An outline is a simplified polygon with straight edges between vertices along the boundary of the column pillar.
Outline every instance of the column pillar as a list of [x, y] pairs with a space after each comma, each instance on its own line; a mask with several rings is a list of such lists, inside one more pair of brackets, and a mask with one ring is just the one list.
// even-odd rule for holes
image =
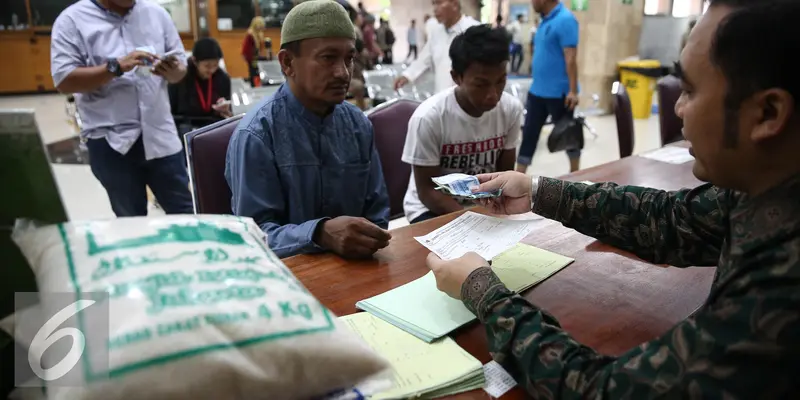
[[[585, 107], [592, 106], [592, 95], [597, 94], [600, 98], [599, 107], [607, 111], [611, 111], [611, 86], [617, 75], [617, 62], [625, 58], [637, 55], [643, 19], [644, 0], [592, 0], [586, 2], [587, 10], [573, 11], [580, 24], [580, 40], [578, 53], [579, 79], [581, 86], [581, 104]], [[564, 5], [571, 8], [572, 2], [581, 2], [581, 0], [567, 0]]]

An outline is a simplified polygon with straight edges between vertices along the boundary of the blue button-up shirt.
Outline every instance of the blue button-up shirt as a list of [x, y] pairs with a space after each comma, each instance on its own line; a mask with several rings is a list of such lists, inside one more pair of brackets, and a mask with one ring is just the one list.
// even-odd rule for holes
[[232, 209], [235, 215], [252, 217], [267, 234], [270, 248], [280, 257], [323, 251], [313, 241], [313, 235], [321, 220], [342, 216], [364, 217], [384, 229], [388, 227], [389, 202], [380, 162], [375, 146], [372, 125], [358, 108], [346, 102], [336, 106], [331, 114], [322, 118], [305, 108], [292, 93], [287, 83], [273, 95], [266, 98], [248, 112], [237, 127], [228, 148], [225, 175], [232, 192]]
[[[180, 50], [179, 59], [185, 64], [185, 55], [180, 37], [171, 18], [164, 8], [149, 0], [138, 0], [133, 8], [124, 16], [113, 13], [92, 0], [81, 0], [67, 8], [60, 14], [53, 25], [51, 43], [51, 73], [56, 87], [76, 68], [104, 65], [109, 58], [120, 58], [140, 48], [149, 47], [159, 56], [174, 50]], [[148, 160], [169, 156], [180, 152], [182, 148], [171, 113], [166, 80], [157, 76], [142, 76], [131, 71], [92, 92], [75, 94], [77, 106], [82, 122], [82, 136], [93, 139], [106, 138], [110, 146], [125, 155], [141, 135], [144, 145], [145, 155]]]
[[543, 18], [534, 38], [534, 51], [532, 63], [533, 67], [533, 81], [529, 92], [536, 96], [544, 98], [564, 98], [570, 91], [570, 85], [564, 52], [564, 48], [577, 48], [579, 40], [579, 24], [574, 15], [561, 3], [560, 3]]

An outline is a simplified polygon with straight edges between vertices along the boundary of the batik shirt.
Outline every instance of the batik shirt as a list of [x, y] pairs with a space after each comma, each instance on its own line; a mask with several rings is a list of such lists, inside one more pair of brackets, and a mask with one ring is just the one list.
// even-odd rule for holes
[[555, 318], [506, 288], [489, 268], [474, 270], [461, 289], [465, 305], [485, 324], [491, 355], [511, 372], [526, 392], [537, 398], [587, 398], [754, 399], [800, 397], [800, 176], [795, 178], [757, 197], [705, 185], [694, 189], [671, 192], [608, 183], [591, 185], [541, 178], [534, 199], [534, 212], [652, 262], [680, 267], [717, 265], [717, 273], [707, 301], [698, 311], [656, 339], [639, 346], [618, 357], [604, 356], [576, 342], [562, 329]]

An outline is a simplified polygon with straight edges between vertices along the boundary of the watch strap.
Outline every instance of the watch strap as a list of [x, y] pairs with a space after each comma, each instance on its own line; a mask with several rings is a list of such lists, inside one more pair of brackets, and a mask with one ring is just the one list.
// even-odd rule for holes
[[532, 176], [531, 179], [532, 183], [531, 198], [531, 210], [533, 210], [534, 206], [535, 199], [537, 195], [539, 186], [539, 181], [540, 177], [538, 176]]
[[106, 69], [117, 77], [119, 77], [123, 75], [123, 70], [122, 72], [121, 67], [118, 60], [116, 59], [111, 58], [107, 60], [107, 64]]

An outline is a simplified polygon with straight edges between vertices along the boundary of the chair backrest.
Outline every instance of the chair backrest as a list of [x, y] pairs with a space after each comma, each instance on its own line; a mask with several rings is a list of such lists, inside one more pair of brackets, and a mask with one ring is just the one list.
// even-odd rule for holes
[[658, 81], [657, 85], [658, 89], [659, 111], [659, 117], [662, 146], [671, 143], [678, 141], [683, 140], [683, 121], [675, 114], [675, 106], [682, 92], [680, 81], [676, 76], [668, 75]]
[[193, 190], [194, 211], [198, 214], [231, 214], [231, 202], [232, 194], [224, 175], [227, 150], [230, 139], [242, 115], [238, 115], [188, 133], [185, 136], [190, 179]]
[[618, 138], [620, 157], [624, 158], [632, 155], [634, 146], [634, 122], [631, 102], [624, 85], [619, 82], [614, 82], [612, 86], [612, 99], [613, 108], [617, 125]]
[[367, 115], [373, 125], [375, 137], [375, 144], [381, 160], [383, 174], [387, 186], [390, 203], [390, 212], [392, 219], [403, 215], [403, 200], [408, 187], [411, 170], [411, 166], [401, 160], [410, 118], [420, 103], [412, 100], [404, 99], [395, 99], [370, 110]]
[[282, 72], [280, 64], [277, 60], [272, 60], [270, 61], [258, 61], [257, 64], [262, 84], [267, 85], [279, 85], [285, 82], [285, 77]]

